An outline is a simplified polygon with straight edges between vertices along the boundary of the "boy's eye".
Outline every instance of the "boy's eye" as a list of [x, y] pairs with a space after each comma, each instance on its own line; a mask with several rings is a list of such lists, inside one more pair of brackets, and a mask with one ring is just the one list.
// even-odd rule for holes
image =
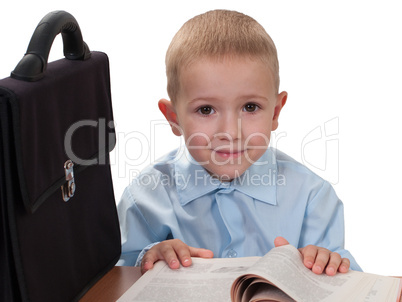
[[214, 109], [209, 106], [202, 106], [204, 107], [200, 107], [198, 110], [198, 112], [202, 114], [203, 115], [209, 115], [213, 113], [214, 113]]
[[253, 112], [257, 110], [258, 108], [259, 107], [255, 104], [251, 103], [247, 104], [244, 107], [244, 111], [249, 112]]

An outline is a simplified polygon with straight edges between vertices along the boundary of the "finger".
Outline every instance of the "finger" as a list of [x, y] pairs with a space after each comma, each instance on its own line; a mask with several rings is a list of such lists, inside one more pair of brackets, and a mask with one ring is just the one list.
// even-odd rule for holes
[[[191, 247], [186, 244], [180, 240], [176, 239], [173, 239], [165, 242], [175, 251], [177, 258], [173, 258], [173, 262], [177, 259], [178, 259], [183, 266], [190, 266], [192, 262], [191, 257], [195, 257], [212, 258], [213, 256], [213, 252], [209, 250], [200, 248]], [[163, 249], [162, 257], [170, 264], [168, 258], [171, 254], [170, 253], [170, 249], [166, 249], [167, 255]], [[174, 262], [174, 267], [170, 266], [172, 268], [176, 268], [176, 263]]]
[[178, 259], [183, 266], [190, 266], [192, 262], [191, 259], [190, 247], [181, 241], [177, 241], [173, 247]]
[[331, 253], [330, 255], [329, 262], [325, 271], [327, 275], [331, 276], [335, 275], [339, 268], [342, 260], [341, 256], [337, 253]]
[[312, 269], [313, 266], [315, 262], [318, 250], [316, 246], [310, 245], [306, 246], [306, 247], [299, 249], [303, 257], [303, 263], [307, 268]]
[[210, 250], [201, 248], [189, 247], [190, 251], [191, 258], [192, 257], [209, 258], [213, 258], [213, 252]]
[[177, 253], [177, 250], [180, 250], [180, 248], [174, 248], [169, 244], [168, 244], [161, 243], [156, 246], [160, 246], [158, 248], [159, 259], [164, 259], [168, 265], [171, 269], [176, 269], [180, 268], [180, 264]]
[[319, 249], [318, 250], [317, 255], [315, 261], [315, 262], [312, 268], [312, 271], [317, 274], [321, 274], [324, 270], [328, 263], [330, 258], [330, 253], [332, 253], [328, 250], [323, 248]]
[[284, 245], [288, 245], [289, 243], [286, 239], [280, 236], [279, 236], [275, 238], [274, 243], [275, 247], [283, 246]]
[[155, 263], [151, 262], [147, 261], [149, 262], [141, 262], [141, 274], [143, 274], [149, 270], [153, 268], [153, 264]]
[[213, 252], [209, 250], [205, 249], [192, 247], [185, 245], [184, 246], [177, 249], [176, 252], [182, 265], [186, 267], [191, 265], [192, 262], [191, 257], [212, 258], [213, 256]]
[[141, 262], [141, 273], [143, 274], [147, 271], [153, 268], [155, 262], [159, 260], [160, 260], [156, 252], [155, 252], [151, 249], [145, 254]]
[[342, 258], [341, 261], [341, 263], [338, 269], [339, 272], [344, 273], [348, 272], [348, 271], [350, 267], [350, 260], [347, 258]]

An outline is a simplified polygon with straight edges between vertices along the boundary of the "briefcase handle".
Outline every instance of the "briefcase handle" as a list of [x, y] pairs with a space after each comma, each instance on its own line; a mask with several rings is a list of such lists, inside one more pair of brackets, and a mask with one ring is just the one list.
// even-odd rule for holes
[[26, 53], [11, 74], [11, 77], [20, 80], [33, 82], [39, 80], [44, 77], [44, 73], [47, 67], [47, 63], [51, 47], [56, 36], [61, 32], [63, 41], [64, 55], [67, 59], [74, 60], [85, 60], [89, 58], [91, 54], [89, 48], [83, 40], [80, 28], [75, 18], [67, 12], [63, 11], [54, 11], [47, 14], [39, 23], [35, 30], [31, 39]]

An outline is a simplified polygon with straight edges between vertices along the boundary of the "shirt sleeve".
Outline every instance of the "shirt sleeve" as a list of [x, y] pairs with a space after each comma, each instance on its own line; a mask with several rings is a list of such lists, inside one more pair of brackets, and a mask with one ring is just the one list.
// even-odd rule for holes
[[344, 248], [345, 235], [344, 222], [344, 209], [343, 204], [336, 194], [333, 188], [327, 181], [323, 181], [322, 185], [316, 194], [312, 196], [307, 206], [304, 219], [300, 238], [299, 247], [303, 247], [310, 244], [326, 248], [332, 251], [340, 254], [342, 258], [348, 258], [351, 264], [350, 267], [353, 270], [362, 271], [362, 270], [350, 252]]
[[[127, 187], [124, 192], [120, 201], [117, 206], [120, 225], [122, 249], [122, 253], [118, 262], [117, 265], [122, 266], [131, 266], [135, 265], [138, 257], [142, 251], [142, 256], [156, 243], [160, 241], [157, 235], [152, 230], [139, 208], [133, 196], [130, 191], [130, 187]], [[140, 198], [142, 194], [138, 194]]]
[[151, 169], [142, 173], [136, 178], [132, 182], [124, 191], [120, 200], [117, 206], [121, 234], [122, 252], [118, 265], [127, 266], [134, 266], [140, 254], [143, 256], [146, 251], [154, 244], [170, 238], [172, 231], [170, 226], [175, 225], [176, 220], [169, 193], [170, 188], [163, 183], [163, 175], [155, 169]]

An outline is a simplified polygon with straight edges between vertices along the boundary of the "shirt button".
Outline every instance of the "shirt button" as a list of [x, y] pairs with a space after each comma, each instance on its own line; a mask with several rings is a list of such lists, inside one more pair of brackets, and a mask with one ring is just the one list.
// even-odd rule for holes
[[233, 258], [237, 257], [237, 252], [234, 250], [232, 249], [228, 251], [227, 256], [229, 258]]

